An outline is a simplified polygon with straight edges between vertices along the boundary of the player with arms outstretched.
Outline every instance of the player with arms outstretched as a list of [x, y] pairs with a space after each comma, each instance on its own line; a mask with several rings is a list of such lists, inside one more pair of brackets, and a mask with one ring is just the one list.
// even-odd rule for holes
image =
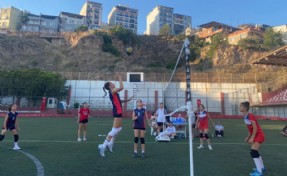
[[114, 118], [112, 130], [109, 132], [104, 142], [104, 143], [99, 145], [98, 148], [102, 157], [105, 157], [105, 151], [107, 147], [112, 153], [113, 144], [115, 139], [115, 138], [120, 132], [122, 129], [122, 115], [123, 111], [122, 107], [122, 103], [128, 102], [128, 101], [132, 100], [133, 97], [130, 98], [126, 100], [121, 100], [119, 94], [119, 92], [123, 90], [124, 88], [121, 76], [119, 76], [119, 80], [120, 86], [119, 88], [116, 88], [114, 83], [110, 82], [106, 82], [104, 85], [103, 89], [105, 93], [105, 97], [107, 94], [106, 90], [108, 91], [109, 97], [112, 103], [113, 107], [113, 116]]

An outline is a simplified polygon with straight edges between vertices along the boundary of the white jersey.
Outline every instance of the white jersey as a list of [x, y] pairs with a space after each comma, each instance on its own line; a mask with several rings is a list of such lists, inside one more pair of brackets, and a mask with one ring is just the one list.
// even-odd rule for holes
[[174, 126], [169, 127], [171, 126], [167, 127], [165, 131], [169, 133], [170, 134], [172, 134], [176, 132], [176, 130]]
[[221, 124], [217, 124], [215, 127], [215, 130], [219, 131], [223, 131], [224, 129], [224, 128]]
[[161, 109], [160, 107], [156, 112], [157, 116], [157, 122], [165, 122], [165, 116], [166, 112], [164, 108]]

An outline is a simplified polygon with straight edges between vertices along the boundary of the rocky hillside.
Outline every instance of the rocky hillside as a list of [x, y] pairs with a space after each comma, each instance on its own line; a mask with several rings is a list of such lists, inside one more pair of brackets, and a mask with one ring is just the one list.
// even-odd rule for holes
[[[177, 59], [180, 50], [182, 45], [182, 41], [166, 37], [146, 36], [138, 36], [139, 42], [133, 46], [133, 52], [130, 56], [126, 52], [126, 45], [115, 36], [111, 36], [113, 46], [119, 51], [120, 55], [116, 56], [107, 52], [103, 52], [103, 39], [102, 35], [97, 35], [93, 33], [85, 32], [87, 33], [78, 33], [66, 34], [62, 39], [46, 39], [37, 37], [0, 35], [0, 69], [29, 68], [38, 68], [46, 70], [61, 71], [83, 71], [99, 72], [122, 71], [166, 72], [171, 72]], [[218, 48], [212, 60], [206, 59], [205, 54], [208, 49], [208, 46], [202, 49], [200, 58], [192, 64], [193, 70], [202, 71], [220, 69], [242, 72], [242, 68], [247, 72], [251, 67], [247, 64], [247, 60], [261, 56], [263, 52], [256, 52], [249, 50], [242, 50], [237, 47], [233, 46]], [[184, 59], [182, 59], [181, 66], [184, 67]], [[235, 68], [241, 68], [236, 70]]]

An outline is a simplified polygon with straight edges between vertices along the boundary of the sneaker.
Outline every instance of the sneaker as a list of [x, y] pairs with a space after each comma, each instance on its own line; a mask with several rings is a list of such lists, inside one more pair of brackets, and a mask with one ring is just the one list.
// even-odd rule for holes
[[256, 170], [255, 172], [248, 174], [251, 176], [262, 176], [264, 175]]
[[137, 153], [134, 152], [132, 157], [135, 158], [139, 157], [138, 156]]
[[99, 152], [102, 157], [105, 157], [105, 147], [104, 149], [102, 144], [101, 144], [99, 145], [98, 146]]
[[203, 149], [205, 147], [203, 145], [199, 145], [201, 146], [197, 147], [197, 149]]
[[145, 158], [145, 153], [142, 153], [141, 157], [144, 158]]
[[84, 136], [83, 141], [87, 141], [87, 137], [86, 139]]
[[[267, 170], [264, 168], [262, 168], [262, 172], [265, 172]], [[252, 171], [254, 171], [254, 172], [258, 170], [255, 168], [253, 168]]]
[[80, 142], [83, 140], [80, 138], [78, 138], [77, 141]]
[[213, 150], [212, 146], [210, 145], [208, 145], [209, 150]]
[[13, 148], [13, 150], [20, 150], [21, 149], [16, 143]]
[[113, 144], [109, 143], [107, 146], [107, 147], [111, 153], [112, 151], [113, 153]]

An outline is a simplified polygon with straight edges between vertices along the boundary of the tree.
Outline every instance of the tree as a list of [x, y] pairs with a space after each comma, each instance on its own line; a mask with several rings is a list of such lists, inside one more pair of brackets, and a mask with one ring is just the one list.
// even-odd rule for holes
[[75, 32], [83, 32], [88, 31], [88, 27], [84, 25], [82, 25], [78, 27], [75, 29]]
[[216, 50], [220, 47], [227, 46], [228, 44], [228, 43], [223, 33], [219, 33], [217, 34], [213, 36], [212, 35], [211, 41], [210, 48], [207, 54], [208, 57], [211, 58], [214, 56]]
[[279, 47], [284, 45], [283, 38], [283, 34], [279, 32], [275, 32], [272, 28], [267, 28], [263, 36], [264, 40], [263, 43], [263, 47], [268, 50], [271, 50]]
[[64, 86], [66, 81], [62, 76], [56, 73], [44, 71], [37, 69], [22, 69], [18, 70], [0, 71], [0, 96], [16, 96], [17, 98], [16, 102], [19, 102], [21, 97], [26, 97], [34, 101], [34, 105], [36, 100], [44, 96], [50, 96], [60, 98], [67, 95], [67, 91]]
[[130, 30], [122, 27], [122, 26], [118, 25], [120, 26], [116, 26], [110, 29], [111, 33], [116, 36], [117, 36], [119, 40], [120, 40], [125, 44], [123, 45], [127, 45], [131, 46], [138, 43], [139, 40], [136, 34]]
[[167, 24], [163, 25], [161, 29], [159, 31], [159, 35], [166, 36], [171, 35], [171, 29], [169, 25], [170, 24]]
[[262, 45], [263, 41], [261, 38], [257, 37], [249, 37], [244, 39], [243, 39], [239, 41], [238, 45], [240, 48], [247, 49], [253, 49], [258, 50], [262, 49]]

